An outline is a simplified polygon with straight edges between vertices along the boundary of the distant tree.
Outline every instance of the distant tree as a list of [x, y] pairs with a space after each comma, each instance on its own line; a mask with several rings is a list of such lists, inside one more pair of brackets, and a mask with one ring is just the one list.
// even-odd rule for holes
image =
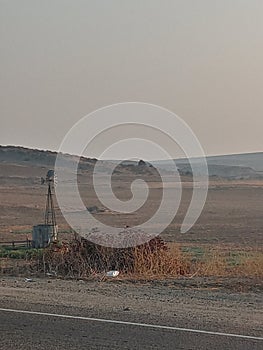
[[138, 162], [138, 166], [146, 166], [146, 162], [142, 160], [141, 160]]

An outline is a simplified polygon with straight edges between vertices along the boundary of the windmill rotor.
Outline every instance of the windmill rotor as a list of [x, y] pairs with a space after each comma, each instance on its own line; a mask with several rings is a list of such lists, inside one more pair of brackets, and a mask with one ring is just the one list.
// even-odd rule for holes
[[43, 177], [41, 177], [41, 185], [43, 185], [47, 183], [53, 183], [54, 187], [56, 187], [57, 183], [57, 176], [55, 172], [53, 171], [55, 170], [48, 170], [48, 171], [45, 178]]

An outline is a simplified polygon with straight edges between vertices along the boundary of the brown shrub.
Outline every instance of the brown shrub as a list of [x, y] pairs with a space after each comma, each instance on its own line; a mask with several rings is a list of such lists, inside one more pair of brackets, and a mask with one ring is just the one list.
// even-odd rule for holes
[[221, 246], [202, 248], [202, 254], [197, 254], [193, 249], [188, 252], [184, 250], [178, 245], [173, 243], [168, 246], [163, 240], [158, 237], [151, 240], [147, 243], [135, 247], [118, 249], [105, 247], [97, 245], [81, 237], [75, 237], [73, 240], [59, 244], [53, 244], [43, 251], [43, 255], [32, 260], [30, 265], [33, 271], [44, 272], [49, 272], [59, 276], [74, 278], [87, 278], [93, 276], [105, 276], [105, 272], [111, 270], [119, 270], [123, 277], [135, 279], [154, 279], [171, 278], [181, 276], [187, 276], [238, 277], [249, 277], [259, 279], [263, 277], [263, 252], [259, 249], [248, 249], [244, 251], [237, 249]]
[[[58, 275], [69, 277], [87, 277], [94, 274], [111, 270], [119, 270], [126, 273], [136, 273], [143, 274], [147, 271], [152, 274], [160, 273], [164, 275], [168, 271], [172, 271], [176, 265], [176, 274], [180, 273], [179, 262], [173, 257], [168, 253], [168, 249], [163, 240], [158, 237], [151, 240], [147, 243], [136, 247], [118, 249], [100, 246], [93, 243], [83, 238], [78, 237], [69, 242], [60, 244], [53, 244], [43, 251], [43, 270], [46, 272], [52, 272]], [[170, 263], [176, 260], [176, 264]]]

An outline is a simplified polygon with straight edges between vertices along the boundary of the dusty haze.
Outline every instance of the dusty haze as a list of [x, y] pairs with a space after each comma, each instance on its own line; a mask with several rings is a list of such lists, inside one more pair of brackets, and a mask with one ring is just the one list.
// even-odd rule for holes
[[[261, 0], [238, 0], [162, 1], [74, 1], [62, 0], [52, 1], [18, 0], [14, 1], [2, 0], [0, 4], [0, 27], [1, 59], [0, 63], [1, 113], [0, 143], [57, 150], [64, 135], [76, 121], [93, 110], [109, 104], [126, 101], [142, 101], [164, 106], [182, 117], [194, 129], [207, 155], [262, 151], [262, 127], [263, 51], [262, 47], [263, 25], [262, 18], [263, 4]], [[122, 157], [121, 151], [115, 158]]]

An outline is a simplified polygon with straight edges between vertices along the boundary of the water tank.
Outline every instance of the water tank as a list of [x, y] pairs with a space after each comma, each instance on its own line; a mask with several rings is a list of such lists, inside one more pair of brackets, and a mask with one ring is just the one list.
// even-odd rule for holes
[[52, 240], [53, 233], [54, 229], [53, 225], [49, 225], [42, 224], [34, 226], [33, 225], [32, 242], [32, 247], [35, 248], [44, 248], [48, 246]]

